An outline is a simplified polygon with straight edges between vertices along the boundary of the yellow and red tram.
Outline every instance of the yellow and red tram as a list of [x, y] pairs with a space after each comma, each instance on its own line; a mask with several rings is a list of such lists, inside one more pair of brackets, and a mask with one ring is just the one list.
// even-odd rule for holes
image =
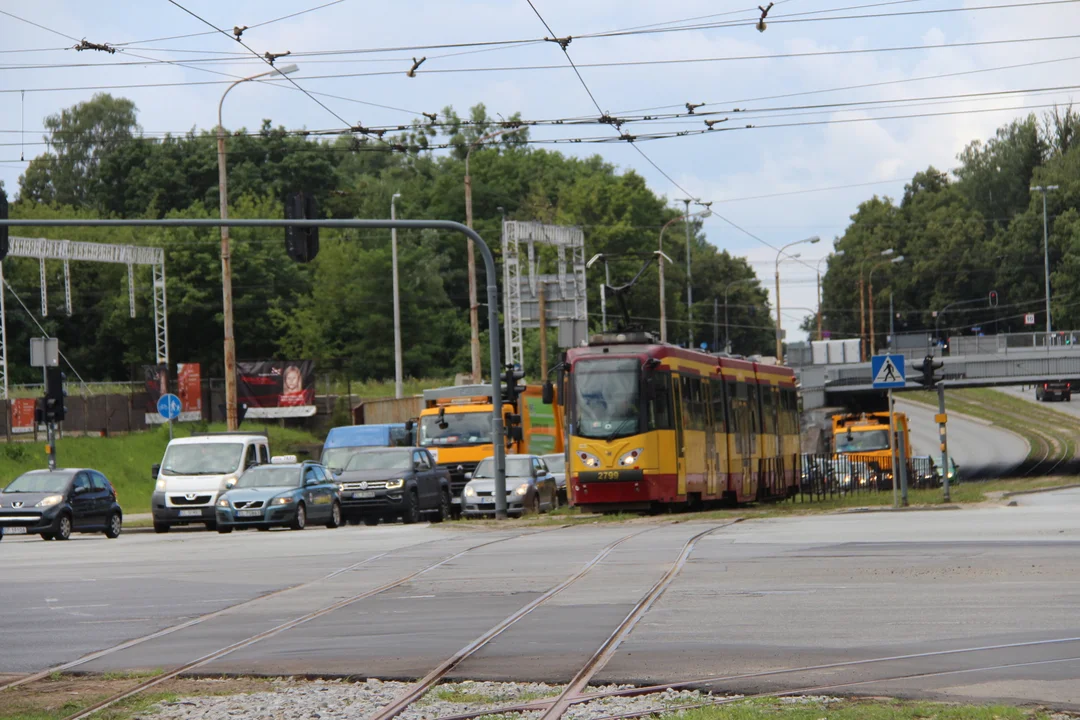
[[589, 346], [569, 350], [563, 368], [560, 396], [568, 422], [570, 502], [590, 512], [647, 511], [719, 501], [737, 503], [786, 497], [796, 488], [800, 448], [798, 405], [793, 371], [789, 368], [657, 344], [644, 332], [594, 336]]

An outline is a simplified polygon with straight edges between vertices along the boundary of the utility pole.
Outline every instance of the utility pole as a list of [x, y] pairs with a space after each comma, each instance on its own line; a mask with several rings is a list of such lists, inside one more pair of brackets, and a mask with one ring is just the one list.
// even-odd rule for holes
[[546, 292], [546, 283], [541, 281], [538, 286], [538, 309], [539, 321], [540, 361], [541, 371], [540, 369], [541, 382], [546, 381], [548, 373], [547, 360], [548, 356], [547, 337]]
[[689, 219], [689, 206], [693, 199], [681, 199], [685, 207], [684, 216], [685, 224], [686, 246], [687, 286], [688, 322], [688, 348], [693, 348], [693, 333], [692, 290], [691, 257], [691, 239]]
[[[392, 240], [392, 278], [395, 372], [395, 397], [399, 399], [403, 397], [403, 363], [401, 333], [400, 310], [399, 282], [396, 228], [391, 228]], [[391, 200], [391, 221], [396, 220], [395, 200], [400, 197], [400, 193], [393, 193]], [[470, 261], [474, 261], [471, 254]]]
[[714, 296], [713, 309], [713, 341], [712, 346], [713, 352], [717, 352], [719, 347], [718, 342], [718, 297]]
[[1054, 185], [1052, 186], [1032, 186], [1030, 190], [1042, 193], [1043, 209], [1044, 253], [1045, 310], [1046, 312], [1046, 342], [1049, 346], [1052, 331], [1051, 312], [1050, 277], [1050, 268], [1048, 248], [1048, 225], [1047, 202], [1047, 192], [1051, 190], [1057, 190], [1058, 186]]
[[[226, 399], [225, 397], [227, 428], [230, 432], [238, 428], [236, 372], [236, 359], [233, 314], [230, 241], [229, 226], [222, 223], [220, 229], [221, 247], [224, 345], [223, 349]], [[224, 220], [228, 219], [228, 200], [225, 133], [222, 120], [223, 104], [228, 93], [239, 84], [270, 75], [286, 75], [294, 72], [298, 69], [296, 65], [290, 65], [237, 80], [229, 85], [223, 94], [219, 103], [217, 134], [217, 152], [219, 183], [219, 198], [220, 218]]]
[[864, 280], [862, 270], [860, 267], [859, 285], [860, 321], [860, 362], [866, 362], [865, 343], [865, 311], [864, 309], [865, 303]]

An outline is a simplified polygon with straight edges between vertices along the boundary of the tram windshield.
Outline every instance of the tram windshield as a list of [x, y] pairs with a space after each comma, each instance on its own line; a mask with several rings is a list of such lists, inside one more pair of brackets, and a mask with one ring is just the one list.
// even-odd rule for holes
[[637, 434], [640, 422], [640, 362], [635, 358], [590, 360], [577, 363], [574, 368], [575, 408], [574, 428], [576, 434], [583, 437], [612, 439]]

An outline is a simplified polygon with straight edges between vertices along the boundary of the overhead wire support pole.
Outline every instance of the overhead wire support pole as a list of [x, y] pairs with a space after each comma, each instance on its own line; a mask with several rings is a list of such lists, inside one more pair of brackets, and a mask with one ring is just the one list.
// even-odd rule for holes
[[[50, 227], [219, 227], [226, 224], [233, 227], [283, 228], [287, 227], [349, 229], [388, 229], [417, 230], [429, 229], [460, 232], [480, 246], [485, 266], [490, 334], [489, 345], [492, 380], [492, 426], [494, 442], [496, 519], [507, 518], [506, 489], [505, 432], [502, 414], [502, 392], [499, 376], [501, 350], [497, 278], [495, 260], [490, 248], [479, 234], [461, 223], [444, 220], [402, 220], [344, 219], [303, 220], [281, 219], [210, 219], [129, 219], [123, 220], [7, 219], [0, 220], [0, 226]], [[161, 248], [131, 248], [132, 251], [156, 251], [161, 252]]]
[[1046, 314], [1046, 343], [1048, 347], [1052, 331], [1051, 312], [1050, 269], [1048, 245], [1048, 228], [1047, 195], [1048, 191], [1058, 189], [1058, 186], [1033, 186], [1030, 190], [1042, 193], [1043, 217], [1044, 255], [1045, 310]]
[[685, 198], [679, 201], [683, 202], [685, 207], [684, 218], [684, 222], [686, 234], [686, 259], [687, 283], [688, 327], [688, 348], [693, 348], [693, 314], [691, 256], [691, 239], [689, 217], [690, 219], [689, 206], [694, 199]]

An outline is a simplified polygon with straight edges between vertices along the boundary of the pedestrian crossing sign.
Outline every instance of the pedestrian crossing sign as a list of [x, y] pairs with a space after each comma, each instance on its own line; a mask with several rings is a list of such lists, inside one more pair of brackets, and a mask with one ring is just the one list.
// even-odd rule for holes
[[902, 354], [874, 356], [871, 360], [872, 384], [875, 389], [903, 388], [906, 384], [904, 358]]

